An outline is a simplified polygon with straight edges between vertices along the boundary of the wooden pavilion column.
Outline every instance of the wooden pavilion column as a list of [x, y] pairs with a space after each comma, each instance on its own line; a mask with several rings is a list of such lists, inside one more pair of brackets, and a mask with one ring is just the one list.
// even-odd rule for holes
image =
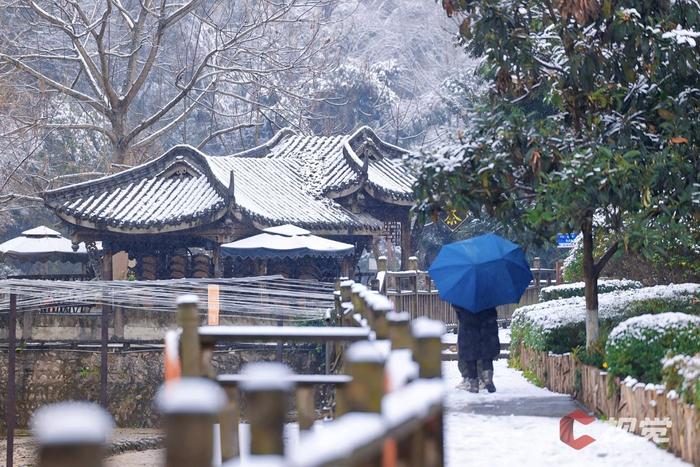
[[221, 255], [221, 249], [220, 244], [216, 243], [212, 250], [212, 257], [214, 278], [223, 278], [223, 263]]
[[107, 246], [103, 246], [103, 256], [101, 266], [101, 270], [102, 280], [113, 280], [113, 258], [112, 249]]

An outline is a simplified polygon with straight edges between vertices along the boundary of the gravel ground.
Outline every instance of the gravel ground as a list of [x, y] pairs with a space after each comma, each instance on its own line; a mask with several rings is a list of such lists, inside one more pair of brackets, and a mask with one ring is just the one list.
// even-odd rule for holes
[[[17, 467], [30, 467], [36, 465], [35, 456], [36, 444], [27, 431], [23, 431], [18, 430], [15, 435], [14, 464]], [[160, 431], [156, 429], [128, 429], [120, 428], [115, 430], [110, 441], [113, 444], [136, 443], [145, 440], [152, 440], [160, 435]], [[111, 458], [121, 460], [123, 455], [125, 458], [124, 463], [114, 463], [108, 464], [110, 467], [119, 465], [124, 467], [135, 466], [158, 465], [158, 462], [151, 459], [143, 461], [147, 463], [139, 463], [140, 461], [131, 461], [131, 457], [138, 458], [138, 452], [131, 451]], [[0, 466], [6, 466], [6, 439], [0, 439]], [[158, 452], [158, 450], [143, 451], [146, 452]]]
[[105, 467], [151, 467], [163, 465], [164, 450], [162, 449], [153, 450], [149, 450], [126, 453], [111, 457], [106, 460]]

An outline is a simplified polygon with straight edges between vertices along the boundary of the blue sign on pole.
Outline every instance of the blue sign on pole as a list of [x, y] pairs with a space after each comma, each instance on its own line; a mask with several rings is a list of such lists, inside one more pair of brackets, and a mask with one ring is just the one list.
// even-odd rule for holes
[[568, 233], [564, 234], [557, 234], [557, 248], [573, 248], [574, 244], [574, 241], [578, 235], [578, 233]]

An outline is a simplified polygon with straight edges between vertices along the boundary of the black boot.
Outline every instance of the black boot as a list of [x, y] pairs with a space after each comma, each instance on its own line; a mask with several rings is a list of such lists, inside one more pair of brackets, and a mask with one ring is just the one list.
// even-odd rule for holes
[[478, 393], [479, 391], [479, 382], [478, 378], [467, 378], [465, 379], [466, 385], [466, 390], [471, 393]]
[[491, 393], [496, 392], [496, 388], [493, 382], [493, 370], [484, 370], [482, 373], [482, 378], [485, 384], [485, 387], [489, 393]]

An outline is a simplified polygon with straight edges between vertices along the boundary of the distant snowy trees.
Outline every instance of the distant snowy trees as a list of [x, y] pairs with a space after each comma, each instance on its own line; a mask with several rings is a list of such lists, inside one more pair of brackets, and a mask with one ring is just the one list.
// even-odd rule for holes
[[[454, 84], [472, 85], [470, 60], [456, 45], [453, 24], [432, 1], [398, 0], [246, 0], [240, 1], [206, 0], [177, 2], [170, 0], [0, 0], [0, 135], [0, 208], [10, 201], [38, 201], [37, 194], [44, 189], [119, 170], [158, 155], [175, 143], [189, 143], [215, 155], [230, 153], [257, 145], [285, 126], [305, 132], [328, 135], [349, 132], [362, 124], [372, 125], [387, 140], [405, 146], [417, 146], [438, 140], [462, 121], [458, 111], [466, 97]], [[62, 178], [80, 172], [78, 177]]]

